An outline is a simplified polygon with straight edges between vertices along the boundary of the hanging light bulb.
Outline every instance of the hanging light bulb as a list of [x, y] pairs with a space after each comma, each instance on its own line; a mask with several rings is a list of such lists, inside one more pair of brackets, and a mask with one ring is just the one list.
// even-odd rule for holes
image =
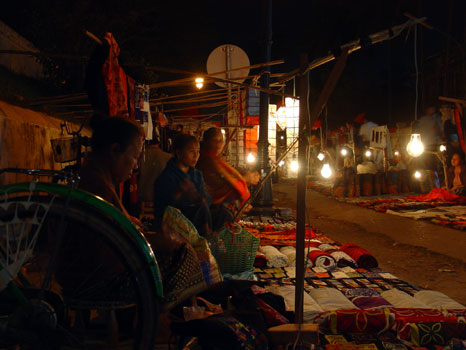
[[251, 149], [249, 149], [249, 152], [247, 158], [247, 162], [250, 163], [254, 163], [256, 159], [256, 158], [251, 151]]
[[420, 179], [421, 177], [421, 172], [420, 171], [416, 171], [414, 174], [414, 176], [416, 179]]
[[322, 168], [321, 170], [321, 174], [324, 178], [328, 178], [332, 176], [332, 171], [330, 167], [329, 163], [325, 163]]
[[368, 158], [371, 157], [372, 153], [370, 150], [368, 150], [365, 152], [365, 156]]
[[342, 148], [341, 150], [341, 154], [342, 156], [346, 156], [348, 154], [348, 150], [346, 148]]
[[281, 160], [278, 165], [281, 167], [285, 164], [284, 160]]
[[203, 87], [204, 79], [201, 77], [199, 77], [195, 79], [195, 84], [198, 89], [201, 89]]
[[321, 152], [320, 152], [317, 157], [321, 162], [325, 157], [325, 155]]
[[294, 172], [298, 171], [299, 167], [298, 161], [295, 159], [294, 158], [290, 164], [290, 170], [294, 171]]
[[400, 155], [399, 151], [395, 151], [394, 154], [395, 156], [399, 156]]
[[445, 152], [447, 148], [445, 145], [440, 145], [439, 149], [440, 151], [441, 152]]
[[225, 129], [221, 129], [221, 132], [224, 136], [226, 132]]
[[413, 157], [417, 157], [421, 155], [424, 151], [424, 146], [421, 140], [421, 135], [419, 134], [412, 134], [409, 142], [407, 146], [407, 151], [409, 155]]

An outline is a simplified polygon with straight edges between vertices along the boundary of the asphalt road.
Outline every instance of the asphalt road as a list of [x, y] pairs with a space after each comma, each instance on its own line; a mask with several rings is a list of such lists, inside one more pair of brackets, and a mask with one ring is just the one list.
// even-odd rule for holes
[[[426, 289], [436, 290], [446, 294], [460, 303], [466, 306], [466, 232], [445, 227], [425, 222], [378, 212], [351, 204], [341, 202], [312, 190], [308, 190], [306, 196], [306, 203], [311, 225], [336, 241], [342, 243], [355, 243], [369, 251], [377, 258], [380, 267], [411, 283]], [[295, 210], [297, 193], [296, 184], [273, 184], [275, 205], [281, 207], [289, 207]]]

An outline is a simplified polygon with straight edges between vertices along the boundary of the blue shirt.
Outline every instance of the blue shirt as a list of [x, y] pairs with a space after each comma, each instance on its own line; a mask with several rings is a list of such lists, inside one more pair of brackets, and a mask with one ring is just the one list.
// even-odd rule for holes
[[202, 172], [196, 168], [190, 167], [187, 173], [183, 172], [176, 164], [176, 159], [172, 158], [168, 162], [165, 168], [154, 184], [154, 214], [157, 221], [162, 219], [166, 207], [171, 206], [180, 210], [193, 224], [201, 235], [207, 234], [207, 228], [211, 229], [212, 225], [209, 207], [210, 199], [205, 190], [205, 185]]

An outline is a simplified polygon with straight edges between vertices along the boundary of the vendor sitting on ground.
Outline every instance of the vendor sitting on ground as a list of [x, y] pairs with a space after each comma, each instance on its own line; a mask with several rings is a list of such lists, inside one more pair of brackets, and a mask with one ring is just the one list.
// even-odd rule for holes
[[204, 176], [207, 191], [212, 198], [211, 210], [213, 221], [213, 228], [215, 232], [226, 223], [233, 221], [234, 216], [240, 206], [249, 198], [250, 194], [247, 186], [257, 184], [260, 178], [258, 173], [254, 171], [246, 173], [242, 175], [222, 158], [221, 155], [224, 145], [223, 134], [219, 128], [213, 127], [205, 131], [203, 135], [203, 140], [201, 148], [201, 154], [197, 166], [202, 172]]
[[210, 199], [207, 198], [203, 176], [201, 172], [195, 166], [199, 157], [200, 146], [198, 140], [192, 135], [179, 133], [173, 140], [173, 149], [174, 157], [169, 160], [164, 170], [155, 182], [154, 187], [154, 208], [156, 221], [161, 220], [167, 206], [171, 206], [178, 209], [191, 221], [198, 231], [201, 236], [207, 236], [211, 233], [212, 227], [212, 222], [209, 209]]
[[451, 159], [451, 166], [448, 170], [447, 175], [447, 180], [448, 191], [452, 192], [459, 195], [466, 195], [466, 168], [464, 164], [464, 160], [459, 153], [454, 153]]
[[[94, 123], [91, 142], [92, 152], [79, 172], [81, 178], [79, 188], [95, 194], [114, 205], [126, 215], [141, 230], [139, 221], [128, 214], [123, 205], [115, 189], [124, 181], [130, 178], [140, 156], [143, 144], [143, 131], [139, 125], [123, 118], [111, 117]], [[202, 291], [205, 287], [205, 282], [196, 254], [190, 244], [160, 228], [157, 232], [143, 232], [146, 238], [154, 252], [161, 272], [164, 289], [163, 309], [168, 309]], [[112, 279], [117, 274], [121, 263], [117, 259], [107, 252], [106, 245], [96, 241], [95, 237], [90, 233], [82, 232], [78, 229], [75, 234], [67, 235], [73, 244], [69, 244], [69, 249], [63, 252], [63, 258], [58, 265], [57, 278], [62, 287], [70, 286], [80, 281], [73, 278], [73, 273], [82, 274], [91, 261], [99, 260], [95, 265], [101, 267], [100, 273], [101, 279]]]

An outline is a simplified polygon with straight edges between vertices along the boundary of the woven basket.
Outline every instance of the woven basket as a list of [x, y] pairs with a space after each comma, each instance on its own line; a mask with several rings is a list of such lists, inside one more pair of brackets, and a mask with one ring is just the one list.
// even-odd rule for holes
[[224, 227], [218, 234], [215, 239], [211, 242], [211, 246], [212, 252], [216, 259], [220, 267], [221, 272], [224, 273], [235, 274], [251, 270], [254, 262], [257, 250], [259, 246], [260, 239], [256, 237], [244, 229], [238, 224], [235, 223], [231, 226]]

